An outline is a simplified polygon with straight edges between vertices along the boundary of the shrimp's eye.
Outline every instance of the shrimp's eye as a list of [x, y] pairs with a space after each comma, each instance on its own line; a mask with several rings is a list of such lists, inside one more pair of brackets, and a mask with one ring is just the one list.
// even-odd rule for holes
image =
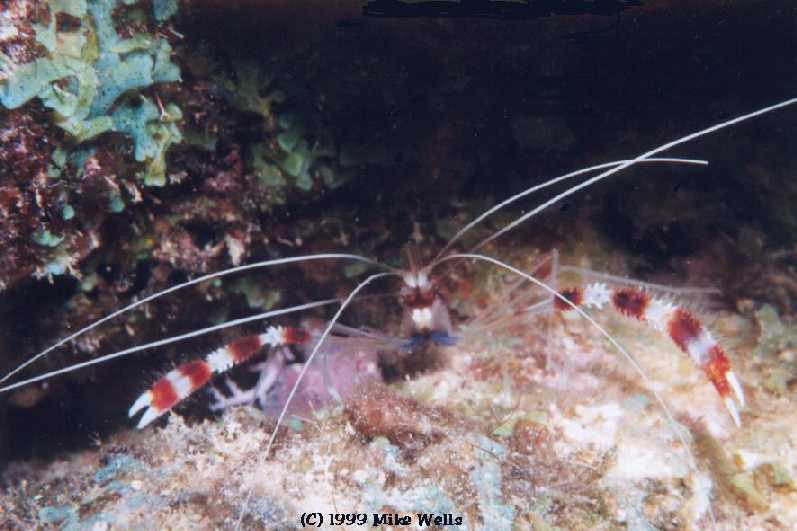
[[411, 289], [402, 289], [400, 296], [401, 302], [404, 306], [411, 308], [417, 306], [418, 294], [418, 290], [413, 288]]
[[437, 294], [437, 291], [434, 285], [430, 284], [425, 288], [418, 288], [418, 297], [424, 305], [431, 305], [434, 301]]
[[400, 294], [400, 298], [403, 305], [410, 308], [421, 308], [429, 306], [434, 302], [437, 294], [436, 286], [425, 271], [417, 273], [406, 273], [402, 278], [404, 282]]

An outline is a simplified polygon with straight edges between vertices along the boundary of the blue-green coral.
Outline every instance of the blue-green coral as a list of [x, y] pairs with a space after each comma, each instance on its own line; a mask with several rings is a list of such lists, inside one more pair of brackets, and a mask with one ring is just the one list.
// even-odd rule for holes
[[274, 201], [283, 203], [285, 187], [294, 186], [304, 193], [314, 188], [313, 172], [317, 171], [326, 187], [333, 188], [341, 185], [344, 180], [337, 171], [324, 162], [328, 159], [338, 157], [332, 141], [317, 127], [309, 127], [298, 113], [283, 110], [275, 111], [275, 107], [285, 103], [287, 94], [275, 86], [274, 80], [262, 65], [237, 60], [233, 65], [235, 69], [235, 81], [223, 76], [217, 79], [231, 105], [240, 110], [258, 114], [265, 118], [270, 133], [276, 135], [276, 146], [269, 143], [257, 144], [251, 147], [249, 162], [261, 183], [275, 191]]
[[117, 109], [113, 114], [115, 130], [126, 133], [133, 138], [135, 146], [135, 160], [146, 163], [145, 170], [140, 174], [146, 185], [156, 185], [161, 186], [165, 184], [166, 166], [165, 156], [168, 149], [172, 144], [180, 142], [183, 138], [176, 124], [183, 116], [180, 110], [175, 104], [168, 104], [162, 113], [148, 98], [141, 98], [140, 105], [124, 105]]
[[[124, 103], [112, 114], [112, 107], [125, 95], [157, 83], [181, 80], [179, 68], [171, 59], [171, 46], [165, 39], [145, 33], [138, 33], [128, 38], [119, 35], [114, 25], [117, 8], [122, 5], [133, 6], [139, 0], [48, 0], [50, 19], [47, 25], [35, 25], [36, 41], [47, 50], [48, 54], [29, 63], [15, 66], [12, 75], [0, 84], [0, 103], [8, 109], [16, 108], [35, 98], [39, 98], [45, 106], [54, 110], [54, 121], [79, 143], [109, 131], [131, 135], [135, 144], [136, 160], [146, 162], [142, 175], [146, 185], [161, 185], [165, 183], [165, 152], [172, 143], [181, 141], [175, 122], [182, 116], [176, 106], [170, 105], [165, 113], [152, 112], [153, 104], [144, 97], [141, 106], [138, 102]], [[176, 12], [176, 2], [167, 0], [153, 2], [154, 18], [161, 22]], [[57, 15], [63, 13], [81, 22], [76, 29], [62, 31], [57, 28]], [[143, 10], [131, 8], [124, 14], [132, 22], [147, 17]]]
[[335, 157], [337, 153], [330, 145], [324, 146], [317, 142], [312, 146], [307, 139], [307, 133], [304, 126], [296, 115], [285, 113], [277, 119], [278, 132], [276, 138], [278, 150], [262, 144], [252, 147], [251, 164], [262, 183], [272, 187], [282, 187], [289, 183], [301, 190], [306, 192], [312, 189], [314, 185], [312, 170], [317, 169], [327, 187], [337, 188], [343, 181], [332, 168], [325, 164], [317, 164], [322, 160]]

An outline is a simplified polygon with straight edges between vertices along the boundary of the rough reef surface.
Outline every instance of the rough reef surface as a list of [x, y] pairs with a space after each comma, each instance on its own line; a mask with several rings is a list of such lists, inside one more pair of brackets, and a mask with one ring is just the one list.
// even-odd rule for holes
[[[472, 323], [459, 330], [460, 344], [445, 350], [445, 366], [399, 383], [368, 386], [352, 400], [286, 423], [269, 458], [263, 453], [274, 422], [250, 407], [232, 408], [216, 419], [188, 421], [177, 412], [153, 429], [120, 433], [83, 451], [43, 464], [35, 462], [16, 462], [6, 470], [0, 510], [13, 529], [37, 526], [71, 529], [152, 528], [298, 528], [302, 513], [363, 513], [371, 523], [375, 515], [430, 513], [462, 518], [461, 529], [595, 529], [705, 529], [746, 529], [785, 529], [797, 522], [794, 454], [797, 441], [795, 414], [787, 395], [794, 372], [795, 323], [781, 321], [770, 306], [749, 319], [725, 311], [715, 315], [713, 331], [731, 339], [734, 368], [745, 385], [749, 405], [737, 430], [705, 377], [663, 336], [619, 316], [601, 315], [599, 321], [636, 356], [652, 384], [645, 384], [592, 328], [579, 319], [534, 319], [478, 331]], [[506, 301], [500, 294], [516, 284], [502, 274], [470, 271], [480, 284], [472, 311], [479, 313]], [[664, 398], [679, 423], [672, 425], [650, 393], [655, 390]], [[515, 249], [516, 257], [532, 254], [530, 249]]]

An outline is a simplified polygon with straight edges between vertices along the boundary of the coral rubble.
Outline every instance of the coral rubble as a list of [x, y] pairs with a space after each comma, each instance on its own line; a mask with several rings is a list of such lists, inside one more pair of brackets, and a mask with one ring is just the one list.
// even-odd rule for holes
[[[788, 457], [797, 443], [787, 401], [764, 378], [781, 360], [771, 345], [789, 348], [794, 324], [775, 323], [763, 314], [759, 340], [747, 320], [727, 314], [713, 323], [716, 332], [747, 339], [735, 346], [734, 364], [755, 405], [745, 413], [743, 428], [736, 430], [712, 388], [691, 362], [663, 337], [621, 318], [605, 316], [600, 319], [636, 357], [650, 379], [645, 384], [589, 326], [579, 320], [552, 320], [547, 327], [498, 326], [478, 333], [463, 328], [458, 345], [445, 348], [445, 366], [388, 387], [371, 384], [344, 405], [334, 405], [288, 421], [282, 429], [271, 456], [262, 454], [274, 420], [249, 407], [228, 409], [221, 418], [190, 423], [173, 413], [160, 429], [121, 433], [97, 447], [42, 467], [19, 462], [7, 471], [3, 510], [12, 523], [77, 528], [94, 526], [179, 528], [208, 527], [280, 528], [297, 526], [303, 512], [345, 512], [384, 515], [436, 514], [462, 518], [461, 529], [513, 528], [589, 529], [599, 524], [633, 528], [703, 528], [714, 518], [719, 529], [755, 528], [768, 521], [785, 527], [796, 521], [794, 469]], [[500, 277], [482, 277], [488, 293], [474, 293], [472, 311], [502, 301]], [[652, 395], [660, 392], [679, 422], [672, 424]], [[547, 351], [555, 352], [553, 371], [542, 362]]]

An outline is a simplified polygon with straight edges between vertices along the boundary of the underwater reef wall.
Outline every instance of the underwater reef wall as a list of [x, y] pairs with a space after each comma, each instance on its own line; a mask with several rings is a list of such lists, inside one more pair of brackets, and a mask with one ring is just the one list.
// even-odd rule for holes
[[[171, 145], [182, 139], [175, 123], [181, 118], [180, 109], [170, 102], [159, 113], [151, 99], [140, 92], [162, 82], [180, 82], [179, 66], [172, 62], [172, 45], [159, 31], [176, 9], [176, 3], [156, 1], [150, 14], [130, 2], [80, 0], [75, 2], [12, 2], [3, 14], [4, 32], [0, 41], [2, 68], [0, 103], [5, 109], [3, 116], [4, 161], [2, 210], [10, 226], [3, 236], [3, 266], [0, 270], [0, 284], [6, 289], [32, 273], [40, 276], [78, 273], [80, 262], [103, 242], [99, 233], [106, 216], [123, 211], [131, 193], [140, 201], [137, 185], [165, 185], [165, 155]], [[91, 141], [106, 132], [117, 133], [132, 140], [135, 161], [141, 163], [138, 173], [109, 147]], [[125, 179], [126, 174], [134, 174], [138, 179]]]

